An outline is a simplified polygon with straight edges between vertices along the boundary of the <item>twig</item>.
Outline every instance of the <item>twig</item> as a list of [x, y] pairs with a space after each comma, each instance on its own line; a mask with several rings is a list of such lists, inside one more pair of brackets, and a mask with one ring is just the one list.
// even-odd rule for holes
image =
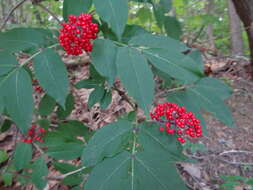
[[220, 160], [229, 164], [234, 165], [240, 166], [241, 165], [249, 165], [253, 166], [253, 163], [247, 162], [236, 162], [225, 160], [227, 159], [217, 158]]
[[86, 169], [86, 167], [82, 167], [78, 169], [65, 174], [60, 176], [57, 176], [47, 177], [48, 180], [61, 180], [69, 176], [80, 172], [85, 169]]
[[61, 25], [62, 23], [55, 14], [42, 4], [38, 3], [36, 5], [38, 6], [48, 13]]
[[125, 101], [129, 103], [134, 110], [137, 110], [137, 106], [138, 108], [137, 104], [133, 103], [129, 97], [125, 94], [126, 93], [122, 91], [115, 87], [115, 84], [114, 87], [112, 89], [118, 92], [118, 93]]
[[43, 155], [45, 155], [44, 151], [35, 143], [32, 143], [35, 148]]
[[23, 0], [21, 1], [14, 6], [9, 12], [5, 19], [4, 20], [2, 25], [0, 29], [0, 31], [4, 28], [10, 17], [16, 9], [20, 6], [26, 1], [28, 0]]
[[181, 86], [179, 87], [166, 90], [159, 93], [157, 93], [156, 98], [165, 96], [169, 93], [176, 91], [183, 90], [187, 88], [193, 86], [191, 85], [183, 85], [185, 86]]
[[225, 151], [221, 153], [218, 154], [218, 159], [229, 164], [240, 166], [241, 165], [253, 165], [253, 163], [249, 162], [239, 162], [235, 161], [234, 163], [234, 161], [230, 161], [223, 158], [220, 158], [223, 156], [229, 154], [234, 154], [238, 153], [245, 154], [253, 154], [253, 152], [241, 150], [228, 150], [230, 151]]
[[220, 152], [218, 156], [222, 156], [226, 154], [240, 153], [247, 154], [253, 154], [253, 152], [241, 150], [228, 150], [230, 151], [225, 151], [221, 153]]

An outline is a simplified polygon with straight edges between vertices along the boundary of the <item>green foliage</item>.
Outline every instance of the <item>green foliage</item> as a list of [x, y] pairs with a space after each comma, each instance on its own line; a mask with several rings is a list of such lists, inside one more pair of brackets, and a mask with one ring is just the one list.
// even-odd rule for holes
[[108, 40], [100, 39], [98, 39], [94, 41], [94, 48], [92, 54], [92, 62], [96, 69], [102, 76], [106, 77], [111, 87], [115, 79], [116, 73], [116, 62], [115, 64], [117, 53], [117, 48], [113, 43], [112, 41]]
[[[63, 174], [69, 174], [60, 182], [69, 186], [73, 189], [80, 189], [80, 183], [84, 186], [85, 190], [115, 190], [122, 189], [143, 190], [186, 189], [177, 171], [176, 163], [188, 161], [182, 152], [183, 148], [174, 136], [159, 132], [157, 123], [149, 123], [149, 117], [138, 122], [137, 110], [141, 108], [148, 117], [154, 99], [155, 89], [163, 88], [168, 100], [184, 106], [198, 117], [204, 126], [204, 121], [201, 113], [202, 109], [209, 112], [226, 125], [234, 128], [235, 124], [230, 111], [224, 102], [231, 94], [230, 88], [217, 79], [205, 77], [202, 57], [199, 51], [190, 49], [184, 44], [178, 40], [182, 33], [181, 23], [171, 13], [171, 0], [135, 0], [131, 3], [127, 0], [79, 0], [74, 3], [69, 0], [63, 0], [63, 16], [66, 22], [68, 16], [72, 14], [76, 15], [94, 8], [95, 12], [94, 17], [100, 28], [99, 38], [93, 41], [93, 49], [89, 69], [90, 77], [75, 84], [76, 89], [93, 89], [89, 96], [88, 105], [89, 109], [98, 102], [101, 109], [106, 109], [112, 101], [112, 95], [116, 90], [121, 98], [133, 104], [131, 112], [95, 132], [92, 131], [80, 121], [67, 120], [76, 104], [68, 78], [68, 72], [63, 62], [57, 52], [57, 34], [54, 30], [34, 28], [16, 28], [0, 34], [0, 114], [7, 116], [1, 127], [1, 132], [8, 130], [14, 122], [22, 132], [26, 133], [31, 124], [37, 123], [41, 127], [47, 129], [44, 143], [33, 142], [32, 144], [18, 143], [12, 161], [15, 171], [31, 178], [18, 178], [22, 184], [33, 183], [39, 189], [44, 189], [47, 183], [48, 167], [45, 159], [47, 156], [53, 159], [53, 167]], [[39, 104], [38, 109], [34, 109], [31, 79], [36, 79], [45, 92]], [[211, 23], [215, 23], [217, 18], [205, 14], [192, 18], [194, 27]], [[191, 5], [193, 1], [175, 0], [176, 10], [179, 15], [187, 20], [185, 13], [181, 11], [180, 6]], [[0, 175], [6, 185], [11, 185], [13, 176], [8, 172]], [[32, 55], [20, 64], [17, 62], [20, 52]], [[34, 161], [32, 145], [44, 153]], [[62, 161], [81, 159], [81, 167], [65, 163]], [[6, 152], [0, 150], [0, 162], [5, 162], [9, 158]], [[204, 148], [195, 144], [183, 147], [196, 151]], [[118, 89], [114, 79], [119, 79], [124, 90]], [[155, 80], [159, 76], [162, 81], [162, 86], [156, 86]], [[198, 5], [199, 10], [204, 9], [205, 2]], [[238, 183], [236, 178], [229, 185]], [[247, 184], [252, 184], [252, 180], [247, 180]], [[184, 26], [186, 28], [195, 29], [190, 26]], [[21, 138], [27, 136], [23, 133]], [[34, 64], [29, 64], [32, 59]]]
[[14, 165], [17, 170], [23, 169], [31, 160], [32, 158], [32, 148], [31, 144], [21, 143], [19, 143], [16, 148], [14, 155], [13, 162], [14, 160]]
[[71, 0], [64, 0], [63, 5], [63, 16], [65, 21], [69, 20], [68, 19], [68, 16], [71, 15], [81, 15], [79, 14], [83, 13], [87, 12], [90, 8], [92, 4], [92, 0], [76, 0], [73, 4], [73, 1]]
[[141, 108], [144, 109], [145, 113], [148, 114], [153, 98], [154, 92], [154, 84], [153, 75], [147, 62], [145, 58], [137, 51], [129, 48], [123, 47], [118, 49], [117, 66], [118, 74], [121, 80], [129, 94], [131, 96], [135, 98]]
[[[180, 178], [178, 177], [176, 168], [173, 162], [177, 161], [186, 160], [180, 150], [180, 144], [172, 138], [168, 139], [168, 136], [161, 136], [155, 125], [144, 124], [138, 127], [139, 131], [136, 137], [139, 139], [138, 144], [142, 148], [137, 152], [134, 151], [136, 147], [136, 140], [133, 141], [132, 153], [126, 152], [127, 148], [124, 144], [122, 149], [117, 148], [118, 152], [110, 149], [110, 158], [107, 158], [95, 166], [91, 173], [85, 186], [85, 189], [151, 189], [173, 189], [176, 187], [179, 189], [186, 189]], [[129, 122], [121, 123], [121, 128], [127, 128]], [[99, 135], [106, 135], [104, 128], [102, 130], [98, 131]], [[134, 133], [134, 127], [133, 130], [127, 131], [127, 133]], [[107, 176], [104, 177], [106, 171]], [[168, 178], [173, 180], [167, 180]], [[112, 157], [113, 155], [117, 156]], [[153, 156], [158, 155], [160, 156]]]
[[2, 181], [3, 179], [4, 184], [8, 186], [12, 184], [13, 176], [13, 174], [9, 173], [3, 173], [1, 176]]
[[99, 87], [97, 87], [93, 90], [89, 96], [88, 105], [89, 108], [93, 107], [93, 106], [101, 100], [102, 100], [103, 96], [104, 96], [105, 90], [103, 87], [97, 86]]
[[17, 52], [21, 50], [25, 50], [33, 48], [37, 48], [42, 47], [48, 45], [50, 41], [47, 39], [52, 39], [52, 32], [49, 31], [44, 29], [34, 28], [16, 28], [11, 30], [4, 33], [0, 33], [0, 39], [1, 43], [0, 45], [0, 49], [6, 50], [12, 52]]
[[225, 124], [231, 127], [235, 127], [236, 126], [231, 113], [229, 109], [223, 100], [228, 97], [231, 91], [227, 86], [216, 79], [208, 78], [202, 78], [196, 85], [189, 87], [184, 91], [180, 91], [169, 94], [168, 100], [178, 104], [186, 106], [187, 109], [191, 111], [197, 115], [200, 115], [201, 108], [209, 112], [214, 116]]
[[11, 120], [7, 119], [5, 119], [1, 126], [1, 130], [0, 130], [2, 133], [5, 132], [10, 129], [10, 128], [13, 123]]
[[46, 179], [45, 178], [48, 174], [48, 168], [46, 163], [43, 157], [39, 157], [33, 164], [32, 167], [32, 171], [31, 180], [39, 190], [43, 190], [47, 183]]
[[131, 129], [131, 123], [126, 121], [118, 121], [118, 122], [107, 125], [97, 132], [95, 134], [90, 140], [84, 150], [82, 155], [83, 163], [86, 166], [93, 166], [95, 165], [106, 157], [109, 157], [114, 155], [122, 149], [127, 141], [125, 141], [129, 138], [129, 134]]
[[8, 155], [5, 151], [0, 149], [0, 163], [4, 162], [8, 159]]
[[114, 31], [118, 38], [119, 39], [121, 39], [121, 36], [124, 30], [128, 17], [128, 0], [120, 0], [122, 1], [114, 0], [106, 0], [102, 1], [98, 0], [93, 0], [97, 12], [101, 19], [105, 21], [110, 25], [112, 30]]
[[67, 97], [65, 104], [65, 110], [60, 106], [58, 106], [57, 112], [56, 112], [59, 119], [64, 119], [70, 115], [74, 108], [75, 100], [74, 101], [74, 96], [71, 94], [70, 93]]
[[112, 93], [109, 91], [105, 91], [105, 92], [102, 99], [101, 99], [100, 103], [100, 107], [101, 109], [105, 109], [111, 104], [112, 100]]
[[1, 79], [0, 80], [0, 97], [2, 97], [4, 101], [4, 105], [6, 108], [8, 113], [23, 133], [25, 133], [28, 129], [32, 120], [33, 109], [34, 107], [32, 94], [32, 90], [31, 79], [28, 73], [22, 68], [18, 68], [13, 70], [6, 75]]
[[52, 113], [53, 112], [56, 105], [56, 103], [54, 99], [47, 95], [46, 96], [45, 94], [40, 102], [38, 112], [41, 115], [46, 116]]
[[47, 153], [50, 157], [61, 160], [72, 160], [77, 158], [81, 156], [81, 153], [83, 149], [83, 144], [77, 143], [67, 142], [69, 143], [54, 144], [48, 145], [48, 148]]
[[0, 52], [0, 76], [3, 75], [7, 74], [9, 72], [14, 69], [14, 68], [18, 66], [18, 61], [17, 63], [16, 57], [7, 52], [3, 51], [4, 52]]
[[60, 104], [63, 108], [65, 108], [65, 104], [66, 98], [68, 94], [69, 87], [67, 71], [64, 64], [61, 59], [59, 55], [55, 53], [52, 49], [46, 49], [41, 53], [37, 56], [35, 57], [34, 61], [34, 65], [35, 75], [39, 82], [39, 83], [42, 87], [47, 93], [49, 95], [56, 100], [56, 102]]
[[221, 189], [224, 190], [233, 190], [237, 187], [235, 186], [240, 186], [245, 185], [243, 186], [250, 185], [251, 185], [251, 189], [253, 186], [253, 178], [248, 178], [240, 176], [220, 176], [223, 180], [224, 181], [222, 185], [221, 184]]

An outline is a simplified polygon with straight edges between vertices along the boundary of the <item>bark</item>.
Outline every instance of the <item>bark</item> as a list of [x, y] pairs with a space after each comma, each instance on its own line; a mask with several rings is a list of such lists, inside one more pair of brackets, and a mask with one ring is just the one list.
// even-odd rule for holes
[[[208, 24], [207, 29], [208, 40], [210, 44], [211, 49], [216, 49], [215, 45], [215, 41], [213, 31], [213, 26], [212, 24]], [[215, 3], [214, 5], [214, 0], [208, 0], [207, 4], [206, 5], [206, 13], [209, 14], [214, 14], [214, 9]]]
[[253, 76], [253, 0], [232, 0], [235, 6], [236, 11], [243, 23], [248, 36], [249, 45], [251, 54], [250, 56], [251, 58], [251, 68], [252, 78]]
[[232, 0], [228, 0], [228, 7], [229, 21], [230, 27], [231, 45], [231, 55], [242, 55], [244, 54], [243, 47], [243, 42], [241, 26], [241, 22], [239, 17], [238, 16], [233, 3]]

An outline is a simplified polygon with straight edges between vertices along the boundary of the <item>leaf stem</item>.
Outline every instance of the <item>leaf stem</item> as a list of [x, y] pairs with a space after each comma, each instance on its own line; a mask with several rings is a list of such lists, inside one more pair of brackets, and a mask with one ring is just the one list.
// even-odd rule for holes
[[38, 6], [48, 13], [61, 25], [62, 23], [55, 14], [46, 7], [43, 5], [39, 3], [35, 4]]
[[80, 172], [85, 169], [86, 169], [85, 165], [84, 167], [82, 167], [78, 169], [65, 174], [60, 176], [57, 176], [53, 177], [55, 176], [49, 177], [46, 178], [49, 180], [61, 180], [69, 176]]
[[133, 190], [134, 188], [134, 157], [136, 150], [136, 135], [134, 131], [134, 137], [132, 151], [132, 155], [133, 157], [131, 161], [131, 178], [132, 178], [131, 182], [131, 186], [132, 188], [131, 189]]
[[[43, 49], [40, 49], [40, 50], [32, 55], [22, 63], [21, 62], [20, 67], [22, 67], [28, 63], [34, 58], [38, 55], [43, 52]], [[54, 44], [50, 46], [45, 48], [46, 49], [48, 49], [56, 47], [60, 44], [57, 43], [55, 44]]]
[[194, 85], [192, 84], [190, 85], [185, 85], [178, 87], [166, 90], [159, 93], [158, 92], [155, 98], [163, 97], [168, 95], [169, 93], [182, 90], [186, 90], [185, 89], [190, 87]]

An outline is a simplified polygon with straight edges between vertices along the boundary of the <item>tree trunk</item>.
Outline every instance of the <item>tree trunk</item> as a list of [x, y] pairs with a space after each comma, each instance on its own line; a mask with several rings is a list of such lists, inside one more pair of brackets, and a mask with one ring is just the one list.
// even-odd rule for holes
[[231, 45], [231, 55], [242, 55], [244, 54], [243, 47], [243, 42], [241, 26], [241, 22], [238, 16], [233, 3], [232, 0], [228, 0], [228, 9], [229, 19], [230, 27]]
[[249, 44], [251, 55], [251, 67], [252, 79], [253, 77], [253, 0], [232, 0], [235, 6], [237, 12], [244, 25], [244, 27], [247, 33], [248, 37]]
[[[211, 49], [214, 49], [212, 50], [216, 49], [215, 44], [214, 36], [213, 31], [213, 26], [212, 24], [208, 24], [207, 29], [208, 41], [209, 39]], [[209, 14], [213, 14], [214, 10], [214, 0], [208, 0], [207, 4], [206, 5], [206, 13]]]

